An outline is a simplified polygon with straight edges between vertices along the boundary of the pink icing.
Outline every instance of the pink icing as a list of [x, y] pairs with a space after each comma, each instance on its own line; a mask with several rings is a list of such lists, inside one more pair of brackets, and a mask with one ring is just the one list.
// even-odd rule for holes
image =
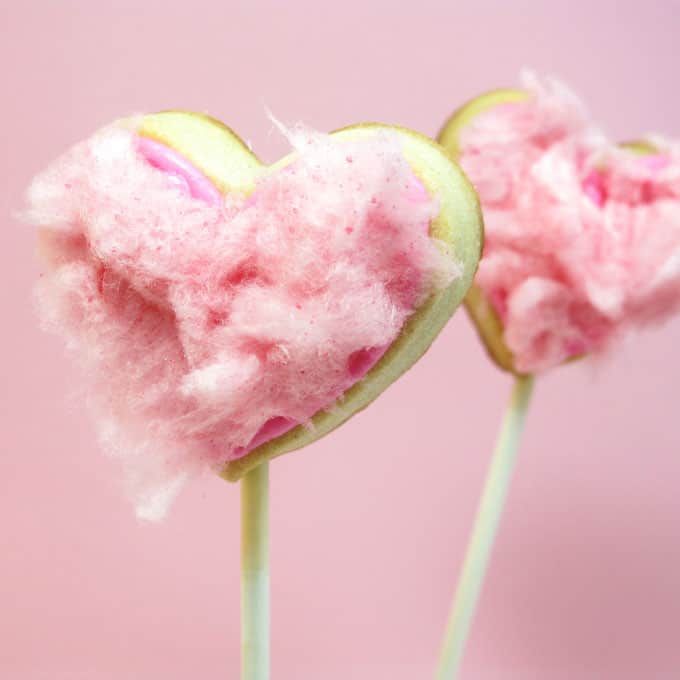
[[438, 209], [404, 158], [396, 135], [383, 133], [366, 140], [344, 142], [307, 132], [298, 141], [299, 158], [283, 170], [263, 175], [250, 198], [235, 194], [221, 195], [189, 161], [155, 142], [147, 143], [123, 128], [108, 128], [77, 146], [35, 179], [29, 193], [30, 220], [40, 228], [46, 270], [39, 289], [46, 324], [63, 334], [90, 374], [102, 439], [110, 450], [125, 461], [141, 515], [159, 517], [184, 475], [233, 460], [333, 404], [374, 365], [399, 334], [406, 320], [434, 290], [449, 285], [460, 269], [428, 236], [428, 226]]
[[477, 189], [484, 210], [486, 242], [477, 280], [503, 321], [505, 342], [514, 354], [515, 368], [526, 373], [548, 369], [573, 356], [602, 350], [627, 331], [677, 312], [680, 297], [680, 144], [660, 139], [652, 140], [661, 153], [643, 157], [609, 142], [591, 122], [578, 98], [557, 82], [542, 82], [527, 74], [522, 84], [530, 99], [492, 108], [481, 114], [461, 132], [461, 164]]
[[140, 152], [152, 166], [163, 171], [187, 194], [195, 198], [203, 200], [212, 205], [218, 205], [221, 201], [221, 194], [214, 185], [195, 165], [179, 154], [165, 145], [147, 137], [139, 136], [137, 144]]
[[672, 164], [673, 159], [667, 154], [653, 154], [655, 155], [644, 156], [639, 160], [644, 166], [653, 171], [660, 171], [668, 167]]

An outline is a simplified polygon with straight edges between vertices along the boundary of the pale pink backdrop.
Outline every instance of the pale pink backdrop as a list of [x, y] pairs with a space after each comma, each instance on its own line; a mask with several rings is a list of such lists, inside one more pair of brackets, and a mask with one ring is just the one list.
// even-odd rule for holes
[[[679, 2], [417, 1], [271, 2], [1, 0], [0, 5], [0, 63], [2, 142], [0, 161], [0, 265], [3, 327], [0, 344], [0, 678], [11, 680], [214, 680], [238, 677], [238, 488], [214, 478], [191, 487], [161, 526], [139, 525], [121, 494], [117, 469], [98, 450], [76, 394], [77, 378], [58, 341], [38, 332], [29, 295], [36, 273], [31, 230], [10, 218], [31, 175], [70, 144], [105, 122], [133, 112], [179, 107], [209, 112], [232, 125], [266, 159], [274, 160], [286, 148], [263, 113], [267, 106], [286, 122], [301, 120], [325, 130], [368, 119], [398, 123], [433, 134], [450, 111], [469, 96], [491, 87], [513, 85], [522, 65], [561, 75], [584, 95], [598, 119], [619, 139], [652, 129], [680, 136], [678, 57]], [[638, 338], [603, 364], [570, 365], [540, 380], [511, 497], [464, 669], [464, 678], [651, 680], [680, 678], [680, 421], [678, 407], [680, 320]], [[465, 317], [460, 313], [421, 362], [364, 413], [313, 447], [277, 461], [272, 467], [273, 669], [276, 680], [412, 680], [430, 677], [453, 586], [495, 431], [510, 381], [487, 362]]]

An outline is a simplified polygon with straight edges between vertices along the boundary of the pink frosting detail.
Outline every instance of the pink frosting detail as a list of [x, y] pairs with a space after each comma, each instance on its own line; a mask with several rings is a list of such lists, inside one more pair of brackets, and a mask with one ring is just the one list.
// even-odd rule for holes
[[604, 179], [603, 174], [594, 168], [583, 181], [583, 191], [593, 202], [597, 207], [603, 207], [606, 201], [606, 196], [605, 192]]
[[654, 155], [644, 156], [639, 160], [644, 166], [653, 171], [659, 171], [665, 169], [671, 164], [673, 159], [668, 154], [656, 154]]
[[680, 303], [680, 144], [659, 138], [649, 139], [662, 153], [643, 157], [610, 142], [590, 121], [580, 101], [562, 85], [525, 74], [522, 85], [530, 95], [529, 100], [497, 106], [479, 115], [461, 133], [461, 164], [479, 192], [485, 218], [486, 242], [477, 280], [503, 321], [505, 342], [514, 353], [516, 369], [527, 372], [544, 371], [575, 355], [604, 350], [630, 329], [664, 319], [677, 311]]
[[213, 205], [218, 205], [221, 201], [221, 196], [219, 191], [214, 185], [195, 165], [178, 153], [165, 145], [152, 139], [140, 135], [137, 140], [137, 146], [139, 151], [151, 165], [165, 172], [173, 182], [189, 195]]
[[102, 442], [125, 462], [141, 516], [159, 517], [185, 475], [224, 464], [330, 407], [373, 366], [399, 334], [406, 320], [431, 293], [450, 284], [462, 271], [429, 237], [428, 226], [438, 209], [406, 162], [395, 134], [381, 133], [370, 139], [340, 143], [327, 136], [305, 132], [298, 159], [282, 171], [263, 175], [250, 198], [234, 194], [220, 196], [197, 169], [177, 154], [140, 141], [128, 130], [112, 127], [79, 144], [35, 179], [29, 191], [29, 220], [40, 228], [46, 270], [38, 287], [45, 323], [64, 336], [89, 375]]
[[274, 416], [264, 423], [257, 432], [246, 447], [240, 447], [235, 450], [235, 457], [239, 457], [254, 449], [264, 443], [282, 435], [289, 431], [300, 423], [282, 416]]

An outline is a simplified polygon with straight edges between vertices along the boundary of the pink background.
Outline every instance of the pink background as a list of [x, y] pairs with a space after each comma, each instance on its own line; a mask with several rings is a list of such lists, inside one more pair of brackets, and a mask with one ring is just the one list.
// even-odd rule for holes
[[[680, 136], [678, 77], [679, 2], [418, 1], [245, 3], [160, 0], [94, 2], [0, 2], [0, 115], [4, 140], [0, 163], [0, 213], [7, 216], [21, 205], [21, 194], [31, 175], [70, 144], [111, 119], [133, 112], [178, 107], [210, 112], [236, 128], [269, 161], [286, 151], [263, 112], [266, 105], [287, 123], [301, 119], [322, 130], [368, 120], [400, 123], [434, 135], [447, 113], [468, 97], [493, 86], [513, 85], [523, 65], [558, 74], [584, 95], [595, 115], [616, 138], [629, 138], [649, 129]], [[217, 679], [238, 677], [238, 489], [214, 478], [191, 487], [162, 526], [139, 525], [120, 491], [117, 469], [95, 449], [93, 431], [74, 395], [77, 377], [57, 341], [38, 332], [29, 294], [35, 275], [32, 232], [8, 218], [0, 235], [0, 291], [5, 329], [0, 341], [0, 677], [15, 680]], [[604, 363], [576, 365], [556, 371], [539, 382], [516, 478], [464, 669], [464, 678], [545, 678], [656, 679], [680, 677], [680, 422], [678, 418], [680, 319], [638, 338]], [[458, 315], [422, 362], [366, 411], [331, 436], [273, 465], [273, 671], [277, 679], [411, 679], [429, 677], [495, 430], [510, 382], [487, 362], [464, 315]]]

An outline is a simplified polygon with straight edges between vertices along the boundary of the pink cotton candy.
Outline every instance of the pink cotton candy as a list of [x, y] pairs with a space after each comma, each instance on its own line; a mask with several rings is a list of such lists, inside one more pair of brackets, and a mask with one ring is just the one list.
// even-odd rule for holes
[[680, 297], [680, 144], [654, 138], [650, 140], [660, 153], [645, 157], [610, 143], [588, 118], [580, 101], [562, 85], [553, 81], [543, 82], [525, 73], [522, 85], [529, 99], [497, 106], [479, 114], [460, 134], [461, 164], [479, 193], [485, 220], [485, 249], [476, 280], [496, 310], [504, 326], [504, 341], [514, 355], [515, 369], [522, 373], [546, 370], [574, 356], [602, 350], [631, 329], [662, 320], [679, 309]]
[[394, 135], [379, 132], [369, 140], [341, 143], [328, 136], [299, 131], [293, 138], [300, 156], [290, 165], [259, 178], [252, 196], [229, 195], [214, 202], [195, 168], [173, 169], [126, 127], [110, 127], [79, 144], [34, 180], [29, 192], [29, 220], [38, 227], [46, 270], [38, 289], [45, 325], [63, 335], [90, 376], [99, 431], [107, 449], [125, 461], [140, 516], [159, 518], [187, 475], [216, 468], [334, 404], [366, 372], [397, 337], [406, 320], [431, 293], [448, 285], [460, 272], [427, 233], [429, 224], [439, 210], [409, 166]]

